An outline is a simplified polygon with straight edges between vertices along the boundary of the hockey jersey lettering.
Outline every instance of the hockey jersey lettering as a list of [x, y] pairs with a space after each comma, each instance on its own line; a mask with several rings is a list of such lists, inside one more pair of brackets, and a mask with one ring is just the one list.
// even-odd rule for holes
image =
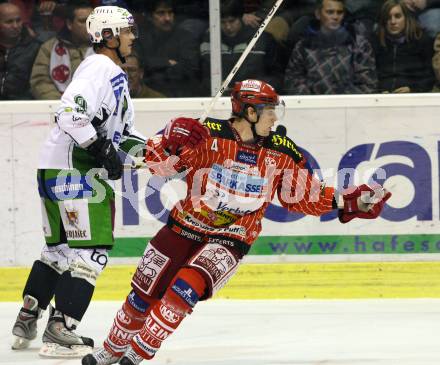
[[[287, 137], [273, 133], [258, 145], [248, 145], [240, 141], [228, 120], [209, 119], [204, 123], [210, 130], [211, 138], [194, 149], [184, 148], [178, 159], [175, 160], [173, 169], [169, 169], [170, 159], [161, 146], [161, 136], [155, 136], [147, 142], [146, 161], [153, 173], [164, 173], [186, 169], [188, 189], [188, 195], [170, 212], [170, 224], [174, 230], [187, 233], [194, 232], [197, 237], [205, 237], [207, 242], [214, 240], [221, 242], [242, 242], [249, 245], [253, 243], [262, 229], [261, 224], [265, 210], [276, 194], [281, 204], [291, 211], [314, 215], [321, 215], [333, 209], [332, 203], [335, 189], [325, 186], [316, 194], [316, 186], [320, 186], [320, 182], [303, 169], [304, 161], [295, 144]], [[161, 169], [157, 166], [162, 164], [168, 167]], [[216, 148], [211, 149], [215, 138]]]
[[238, 193], [262, 193], [267, 187], [267, 179], [258, 178], [253, 176], [242, 173], [238, 173], [225, 168], [217, 164], [214, 164], [210, 173], [208, 181], [214, 184], [219, 184], [220, 187], [226, 188], [237, 192]]

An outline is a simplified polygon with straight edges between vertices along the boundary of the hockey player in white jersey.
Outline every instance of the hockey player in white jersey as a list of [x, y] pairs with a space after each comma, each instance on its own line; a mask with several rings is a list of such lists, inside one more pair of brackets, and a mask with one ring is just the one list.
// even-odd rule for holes
[[43, 248], [39, 259], [34, 262], [23, 292], [23, 304], [12, 331], [15, 337], [12, 348], [18, 350], [28, 347], [30, 341], [37, 337], [37, 321], [54, 296], [55, 307], [50, 306], [49, 320], [43, 335], [43, 345], [39, 355], [51, 357], [71, 357], [82, 356], [93, 349], [93, 340], [78, 335], [74, 332], [86, 311], [91, 299], [97, 278], [107, 264], [108, 251], [113, 246], [114, 202], [113, 181], [122, 177], [123, 165], [117, 150], [133, 151], [135, 145], [145, 146], [145, 138], [133, 128], [134, 113], [126, 75], [120, 67], [130, 53], [136, 36], [133, 17], [127, 10], [114, 6], [96, 7], [87, 20], [87, 30], [93, 43], [95, 54], [86, 58], [77, 69], [70, 84], [61, 98], [61, 105], [55, 116], [55, 123], [44, 145], [39, 164], [38, 175], [38, 188], [42, 204], [43, 227], [46, 243]]

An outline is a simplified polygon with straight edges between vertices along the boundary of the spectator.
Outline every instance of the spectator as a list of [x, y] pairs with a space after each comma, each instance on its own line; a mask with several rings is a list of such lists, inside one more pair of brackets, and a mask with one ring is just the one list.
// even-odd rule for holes
[[371, 93], [376, 90], [377, 82], [373, 52], [372, 48], [365, 36], [361, 34], [355, 25], [343, 24], [345, 9], [343, 0], [318, 0], [315, 12], [315, 19], [311, 21], [304, 36], [295, 46], [291, 54], [285, 73], [285, 89], [288, 94], [300, 95], [309, 94], [348, 94]]
[[[301, 0], [285, 0], [267, 26], [265, 31], [273, 36], [276, 42], [283, 47], [288, 35], [291, 19], [297, 11], [297, 10], [302, 11], [302, 7]], [[242, 19], [244, 25], [252, 27], [256, 29], [266, 17], [276, 1], [274, 0], [242, 0], [244, 8], [244, 12]]]
[[372, 35], [377, 24], [377, 18], [384, 0], [346, 0], [345, 3], [348, 15], [346, 20], [353, 22], [358, 22], [362, 24], [369, 35]]
[[[234, 66], [256, 32], [252, 27], [244, 25], [242, 21], [243, 11], [241, 0], [229, 0], [223, 2], [221, 8], [221, 23], [222, 75], [224, 79], [227, 76]], [[282, 75], [281, 68], [278, 64], [277, 44], [270, 34], [264, 32], [250, 52], [230, 84], [233, 85], [234, 81], [249, 78], [257, 78], [273, 85], [279, 88], [282, 81]], [[200, 46], [202, 65], [202, 93], [205, 95], [210, 95], [210, 37], [208, 32]]]
[[125, 56], [125, 62], [122, 67], [128, 76], [128, 81], [130, 92], [130, 96], [133, 98], [162, 98], [166, 96], [150, 88], [144, 83], [143, 78], [144, 74], [143, 65], [140, 63], [139, 58], [134, 52], [129, 56]]
[[420, 23], [430, 37], [434, 38], [440, 31], [440, 0], [405, 0], [405, 3], [409, 9], [417, 15], [419, 23]]
[[70, 83], [73, 73], [85, 57], [93, 53], [93, 49], [90, 46], [90, 40], [86, 30], [86, 19], [93, 9], [88, 1], [80, 0], [76, 0], [69, 3], [66, 7], [66, 24], [56, 37], [50, 39], [42, 45], [35, 60], [32, 71], [31, 80], [31, 90], [35, 99], [59, 99], [64, 91]]
[[199, 58], [198, 47], [192, 35], [184, 30], [176, 28], [175, 23], [173, 3], [172, 0], [150, 0], [149, 17], [141, 30], [139, 42], [139, 51], [141, 58], [145, 65], [144, 72], [145, 70], [144, 80], [147, 85], [169, 97], [187, 97], [197, 95], [197, 91], [198, 87], [196, 79], [197, 72], [199, 71]]
[[64, 12], [65, 4], [69, 0], [59, 0], [55, 1], [47, 0], [10, 0], [9, 2], [13, 3], [20, 8], [24, 25], [28, 27], [39, 42], [43, 43], [49, 39], [52, 38], [61, 30], [65, 23], [65, 16]]
[[39, 43], [31, 36], [28, 29], [23, 26], [20, 10], [16, 5], [8, 3], [0, 3], [0, 99], [5, 100], [30, 99], [31, 95], [29, 91], [29, 80], [33, 63], [39, 47]]
[[433, 49], [433, 41], [428, 35], [424, 33], [413, 14], [409, 10], [404, 0], [387, 0], [382, 7], [380, 16], [378, 33], [374, 43], [374, 47], [376, 56], [376, 64], [379, 82], [379, 91], [384, 92], [402, 93], [415, 92], [426, 92], [431, 91], [434, 83], [434, 76], [432, 67]]
[[203, 36], [209, 26], [209, 0], [180, 0], [175, 3], [175, 7], [177, 23], [177, 27], [186, 31], [193, 35], [196, 42], [200, 43]]

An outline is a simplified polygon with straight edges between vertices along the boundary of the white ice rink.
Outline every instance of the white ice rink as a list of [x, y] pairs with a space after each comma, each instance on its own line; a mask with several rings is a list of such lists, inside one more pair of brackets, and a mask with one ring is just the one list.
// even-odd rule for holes
[[[195, 311], [167, 341], [154, 360], [144, 364], [169, 365], [366, 365], [440, 365], [440, 300], [356, 300], [338, 301], [334, 300], [264, 301], [225, 301], [215, 300], [198, 304]], [[11, 338], [10, 332], [20, 303], [0, 303], [0, 363], [17, 365], [42, 364], [55, 365], [80, 364], [80, 360], [43, 359], [38, 357], [38, 350], [42, 342], [36, 340], [28, 350], [17, 352], [10, 350]], [[92, 302], [78, 332], [83, 335], [93, 337], [98, 345], [102, 342], [112, 321], [113, 316], [120, 302]], [[44, 329], [45, 320], [40, 322], [39, 333]]]

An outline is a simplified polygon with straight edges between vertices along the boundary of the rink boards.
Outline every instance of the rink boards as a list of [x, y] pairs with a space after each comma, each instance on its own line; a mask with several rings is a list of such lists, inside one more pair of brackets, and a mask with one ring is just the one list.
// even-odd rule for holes
[[[360, 263], [324, 263], [243, 264], [237, 273], [226, 286], [218, 293], [217, 298], [238, 299], [337, 299], [410, 298], [440, 298], [440, 262], [391, 262]], [[106, 269], [98, 280], [93, 300], [123, 300], [130, 289], [130, 281], [135, 269], [135, 265], [112, 265]], [[0, 273], [0, 301], [19, 301], [30, 268], [1, 268]]]
[[[365, 182], [381, 169], [386, 173], [384, 185], [394, 193], [379, 219], [372, 221], [358, 220], [342, 226], [334, 213], [320, 217], [308, 217], [286, 212], [275, 200], [266, 212], [262, 233], [250, 252], [251, 263], [270, 263], [260, 265], [247, 263], [219, 295], [234, 298], [329, 298], [438, 297], [438, 261], [440, 254], [439, 182], [440, 150], [438, 120], [440, 109], [439, 96], [435, 94], [415, 95], [377, 95], [321, 97], [286, 97], [286, 125], [289, 135], [303, 150], [316, 174], [330, 185], [341, 185], [353, 177], [352, 183]], [[47, 134], [57, 102], [5, 102], [0, 111], [0, 142], [3, 147], [4, 158], [0, 160], [2, 175], [2, 203], [0, 210], [2, 253], [0, 260], [0, 276], [5, 279], [0, 284], [0, 300], [18, 300], [30, 265], [38, 256], [43, 241], [39, 202], [36, 190], [35, 172], [40, 148]], [[95, 299], [118, 299], [126, 293], [136, 260], [142, 253], [147, 242], [165, 222], [169, 209], [186, 188], [183, 180], [156, 184], [146, 172], [124, 175], [124, 190], [117, 184], [116, 248], [111, 254], [111, 263], [99, 282]], [[172, 117], [183, 115], [196, 117], [210, 99], [169, 99], [165, 100], [135, 100], [136, 127], [147, 135], [154, 135]], [[213, 115], [226, 118], [230, 109], [228, 98], [221, 98]], [[129, 262], [129, 267], [114, 266]]]

